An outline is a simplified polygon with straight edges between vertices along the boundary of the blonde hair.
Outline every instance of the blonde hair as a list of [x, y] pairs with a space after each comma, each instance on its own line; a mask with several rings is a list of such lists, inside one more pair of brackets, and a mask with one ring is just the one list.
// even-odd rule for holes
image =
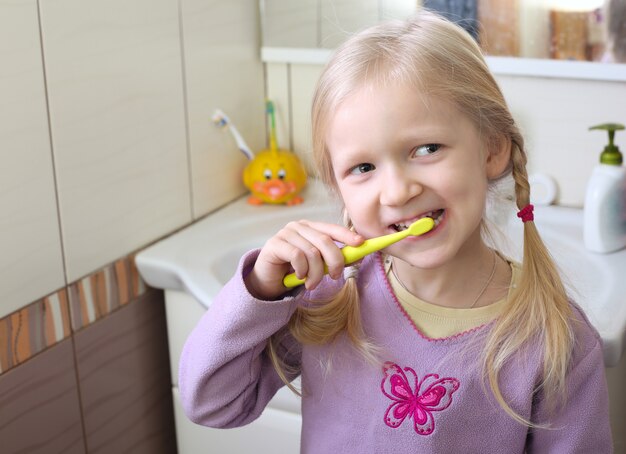
[[[526, 169], [526, 155], [523, 138], [489, 69], [476, 42], [463, 30], [435, 14], [422, 11], [409, 20], [389, 22], [368, 29], [354, 36], [338, 49], [320, 77], [314, 96], [312, 111], [313, 153], [320, 177], [332, 188], [337, 189], [325, 141], [326, 131], [333, 112], [342, 101], [366, 84], [409, 83], [428, 94], [449, 100], [474, 123], [490, 151], [499, 150], [503, 144], [511, 147], [511, 159], [505, 174], [511, 173], [515, 184], [516, 203], [520, 209], [529, 204], [530, 191]], [[512, 294], [503, 313], [494, 323], [483, 352], [483, 371], [496, 399], [503, 409], [519, 422], [532, 426], [533, 422], [527, 420], [515, 412], [506, 401], [499, 386], [499, 374], [509, 359], [531, 339], [539, 339], [543, 345], [543, 381], [540, 385], [546, 397], [565, 396], [565, 379], [569, 364], [573, 342], [570, 327], [571, 311], [566, 292], [554, 263], [544, 245], [533, 222], [524, 222], [524, 255], [519, 286]], [[367, 355], [369, 346], [360, 320], [355, 279], [348, 279], [344, 290], [329, 304], [315, 304], [299, 308], [289, 324], [293, 336], [302, 343], [323, 344], [332, 341], [345, 331], [356, 347]]]

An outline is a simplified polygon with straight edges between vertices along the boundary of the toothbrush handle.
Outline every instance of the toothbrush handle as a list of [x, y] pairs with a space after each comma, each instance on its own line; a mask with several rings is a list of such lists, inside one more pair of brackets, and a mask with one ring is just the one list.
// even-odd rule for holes
[[[385, 248], [411, 235], [408, 229], [403, 231], [397, 232], [379, 237], [369, 239], [365, 241], [360, 245], [355, 247], [351, 246], [346, 246], [340, 250], [344, 258], [344, 263], [348, 265], [355, 262], [369, 254]], [[304, 284], [305, 280], [297, 278], [296, 273], [290, 273], [283, 278], [283, 285], [288, 288], [292, 288]], [[324, 269], [325, 274], [329, 273], [325, 264]]]

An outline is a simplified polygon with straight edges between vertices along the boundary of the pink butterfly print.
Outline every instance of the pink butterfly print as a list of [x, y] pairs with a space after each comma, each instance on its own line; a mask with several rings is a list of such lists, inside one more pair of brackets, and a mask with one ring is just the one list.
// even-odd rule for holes
[[[402, 368], [395, 363], [387, 362], [383, 365], [384, 377], [381, 384], [381, 388], [384, 395], [394, 402], [387, 408], [384, 418], [385, 423], [392, 428], [398, 428], [404, 421], [408, 417], [413, 419], [414, 429], [419, 435], [429, 435], [435, 430], [435, 422], [433, 412], [441, 411], [449, 407], [452, 402], [452, 395], [460, 387], [460, 382], [454, 378], [440, 378], [435, 374], [429, 374], [425, 376], [421, 383], [413, 369], [409, 367]], [[413, 376], [415, 384], [413, 392], [407, 373]]]

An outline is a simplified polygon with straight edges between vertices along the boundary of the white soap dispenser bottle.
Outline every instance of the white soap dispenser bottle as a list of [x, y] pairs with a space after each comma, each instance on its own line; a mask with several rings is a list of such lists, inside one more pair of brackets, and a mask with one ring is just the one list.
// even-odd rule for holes
[[624, 130], [624, 125], [613, 123], [607, 123], [590, 128], [590, 130], [607, 130], [609, 137], [609, 143], [601, 154], [600, 163], [594, 168], [587, 187], [584, 209], [584, 243], [587, 249], [601, 253], [609, 253], [626, 247], [626, 167], [622, 166], [623, 159], [618, 147], [614, 145], [615, 130]]

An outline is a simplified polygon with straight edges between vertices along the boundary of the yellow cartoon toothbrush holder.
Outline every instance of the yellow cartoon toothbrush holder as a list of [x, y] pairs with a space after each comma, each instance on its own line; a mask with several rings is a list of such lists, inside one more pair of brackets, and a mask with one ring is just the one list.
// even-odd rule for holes
[[276, 138], [274, 103], [268, 99], [266, 103], [266, 109], [270, 122], [270, 148], [261, 151], [248, 163], [243, 172], [243, 182], [250, 191], [251, 195], [248, 200], [249, 204], [259, 205], [264, 203], [293, 205], [302, 203], [303, 199], [299, 195], [306, 182], [306, 171], [296, 154], [288, 150], [278, 148]]
[[234, 126], [223, 112], [217, 110], [213, 117], [213, 121], [220, 127], [228, 126], [240, 149], [250, 161], [243, 171], [243, 184], [252, 192], [247, 202], [252, 205], [271, 204], [278, 204], [295, 205], [303, 202], [300, 192], [305, 186], [307, 177], [306, 170], [296, 154], [288, 150], [278, 148], [276, 140], [274, 106], [269, 99], [266, 103], [266, 109], [270, 122], [270, 148], [261, 151], [255, 155], [249, 148]]

